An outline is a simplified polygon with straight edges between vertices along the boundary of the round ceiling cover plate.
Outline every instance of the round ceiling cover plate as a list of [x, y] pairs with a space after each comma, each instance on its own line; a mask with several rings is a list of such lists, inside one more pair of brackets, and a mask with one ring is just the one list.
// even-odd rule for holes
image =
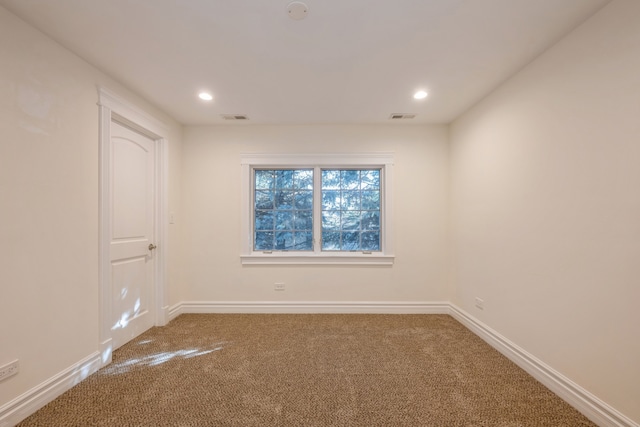
[[307, 17], [308, 12], [308, 8], [306, 4], [302, 2], [298, 1], [294, 1], [289, 4], [287, 9], [289, 17], [294, 20], [301, 20]]

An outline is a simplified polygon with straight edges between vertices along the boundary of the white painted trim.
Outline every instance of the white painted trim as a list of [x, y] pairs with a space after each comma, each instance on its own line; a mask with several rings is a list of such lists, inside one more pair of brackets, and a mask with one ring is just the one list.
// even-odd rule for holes
[[134, 105], [102, 86], [97, 86], [99, 98], [98, 105], [108, 109], [121, 120], [115, 120], [141, 130], [145, 133], [151, 133], [162, 139], [168, 132], [169, 127], [165, 123], [150, 115], [145, 111]]
[[104, 366], [112, 362], [113, 344], [111, 336], [109, 338], [105, 340], [100, 342], [99, 350], [101, 355], [101, 366]]
[[42, 383], [0, 407], [0, 427], [13, 426], [17, 424], [95, 372], [102, 366], [100, 352], [95, 352]]
[[392, 165], [394, 161], [392, 152], [366, 152], [360, 153], [299, 154], [281, 153], [283, 154], [267, 153], [241, 153], [241, 165], [252, 166], [317, 166], [324, 167], [340, 165], [365, 166], [378, 165]]
[[639, 425], [571, 380], [523, 349], [471, 315], [454, 305], [450, 303], [450, 315], [536, 379], [600, 427], [640, 427]]
[[99, 341], [101, 345], [100, 352], [102, 356], [103, 366], [111, 363], [111, 329], [112, 311], [109, 248], [109, 236], [111, 235], [110, 188], [110, 168], [109, 144], [111, 137], [111, 123], [116, 122], [132, 128], [155, 141], [155, 171], [154, 230], [156, 250], [153, 255], [155, 259], [153, 307], [155, 313], [154, 324], [160, 327], [168, 322], [168, 301], [166, 281], [168, 247], [168, 200], [167, 196], [168, 184], [168, 141], [166, 137], [168, 130], [167, 126], [141, 109], [129, 103], [103, 87], [98, 86], [100, 158], [99, 177], [100, 194], [99, 199], [99, 227], [100, 251], [99, 271], [100, 291], [99, 314], [100, 318]]
[[294, 255], [289, 252], [283, 253], [274, 252], [270, 254], [265, 254], [257, 252], [250, 255], [240, 255], [242, 265], [363, 265], [386, 266], [393, 266], [395, 255], [359, 254], [352, 254], [352, 253], [336, 255], [307, 255], [303, 253], [300, 255]]
[[155, 179], [156, 186], [155, 191], [156, 198], [155, 221], [156, 251], [155, 256], [157, 257], [155, 265], [155, 286], [156, 286], [154, 299], [155, 307], [155, 326], [164, 326], [168, 321], [168, 297], [167, 276], [168, 242], [168, 186], [168, 140], [164, 137], [159, 137], [156, 141], [156, 148], [155, 152], [156, 158], [155, 163], [157, 167]]
[[183, 303], [178, 303], [171, 307], [170, 307], [167, 318], [169, 322], [177, 317], [183, 313]]
[[[242, 153], [240, 160], [241, 204], [240, 208], [241, 230], [241, 252], [240, 256], [242, 265], [384, 265], [390, 266], [394, 264], [393, 195], [393, 176], [394, 154], [389, 152], [359, 153], [301, 154]], [[281, 253], [274, 251], [270, 254], [257, 251], [253, 251], [252, 198], [251, 170], [255, 167], [290, 167], [288, 166], [303, 167], [363, 167], [382, 168], [381, 235], [383, 252], [375, 252], [371, 254], [340, 252], [330, 253], [322, 252], [317, 248], [312, 252], [289, 252]], [[319, 206], [317, 191], [313, 202]], [[318, 234], [319, 227], [316, 223], [315, 233]], [[320, 211], [314, 211], [315, 218]]]
[[105, 143], [111, 139], [111, 111], [106, 107], [99, 105], [99, 178], [99, 305], [99, 342], [110, 347], [100, 348], [101, 353], [106, 356], [103, 360], [103, 366], [111, 363], [111, 331], [110, 324], [112, 309], [112, 302], [109, 249], [108, 244], [111, 233], [111, 225], [109, 208], [110, 204], [110, 192], [105, 189], [110, 179], [110, 165], [109, 144]]
[[321, 302], [299, 301], [292, 302], [284, 301], [275, 301], [271, 302], [261, 301], [217, 301], [213, 302], [185, 301], [174, 311], [184, 313], [299, 313], [303, 314], [320, 313], [355, 313], [378, 314], [449, 314], [449, 302], [444, 302]]

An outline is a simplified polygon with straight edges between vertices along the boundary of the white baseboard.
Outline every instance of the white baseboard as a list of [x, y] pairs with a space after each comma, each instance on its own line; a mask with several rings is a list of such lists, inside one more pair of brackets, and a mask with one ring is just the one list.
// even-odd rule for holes
[[100, 349], [99, 347], [100, 355], [101, 367], [105, 366], [111, 363], [112, 359], [113, 344], [113, 340], [110, 336], [108, 339], [100, 343]]
[[53, 377], [7, 403], [0, 408], [0, 427], [6, 427], [15, 425], [47, 404], [98, 370], [101, 366], [101, 352], [95, 352], [61, 372]]
[[164, 326], [171, 320], [170, 317], [170, 308], [168, 305], [158, 308], [159, 312], [156, 321], [156, 326]]
[[168, 313], [167, 323], [171, 321], [178, 316], [183, 313], [183, 303], [179, 303], [172, 306], [170, 307]]
[[289, 313], [310, 313], [359, 313], [382, 314], [449, 314], [449, 302], [309, 302], [305, 301], [289, 302], [278, 301], [274, 302], [248, 302], [244, 301], [202, 302], [183, 302], [180, 307], [172, 306], [172, 312], [177, 313]]
[[583, 388], [549, 366], [466, 312], [450, 303], [450, 314], [454, 318], [536, 379], [600, 427], [640, 427], [639, 425], [610, 406]]

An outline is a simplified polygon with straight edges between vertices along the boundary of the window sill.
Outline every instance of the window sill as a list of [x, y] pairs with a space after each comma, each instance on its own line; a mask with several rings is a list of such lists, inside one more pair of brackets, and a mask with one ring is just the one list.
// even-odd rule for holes
[[328, 254], [318, 255], [314, 255], [273, 253], [269, 254], [259, 253], [248, 255], [241, 255], [241, 264], [244, 265], [359, 265], [390, 266], [394, 264], [395, 255], [371, 254], [354, 253], [344, 254], [343, 253], [332, 255]]

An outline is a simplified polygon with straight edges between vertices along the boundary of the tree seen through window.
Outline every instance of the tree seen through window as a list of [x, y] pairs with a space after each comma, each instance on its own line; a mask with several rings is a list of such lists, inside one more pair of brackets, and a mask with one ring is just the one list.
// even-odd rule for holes
[[[381, 245], [381, 175], [380, 169], [319, 169], [320, 199], [319, 217], [320, 247], [322, 251], [381, 251]], [[254, 251], [314, 251], [314, 169], [254, 169]]]
[[255, 233], [254, 246], [255, 250], [308, 251], [313, 250], [313, 169], [284, 169], [280, 170], [255, 170], [255, 205], [254, 214]]
[[322, 170], [322, 251], [380, 251], [380, 170], [348, 170]]

